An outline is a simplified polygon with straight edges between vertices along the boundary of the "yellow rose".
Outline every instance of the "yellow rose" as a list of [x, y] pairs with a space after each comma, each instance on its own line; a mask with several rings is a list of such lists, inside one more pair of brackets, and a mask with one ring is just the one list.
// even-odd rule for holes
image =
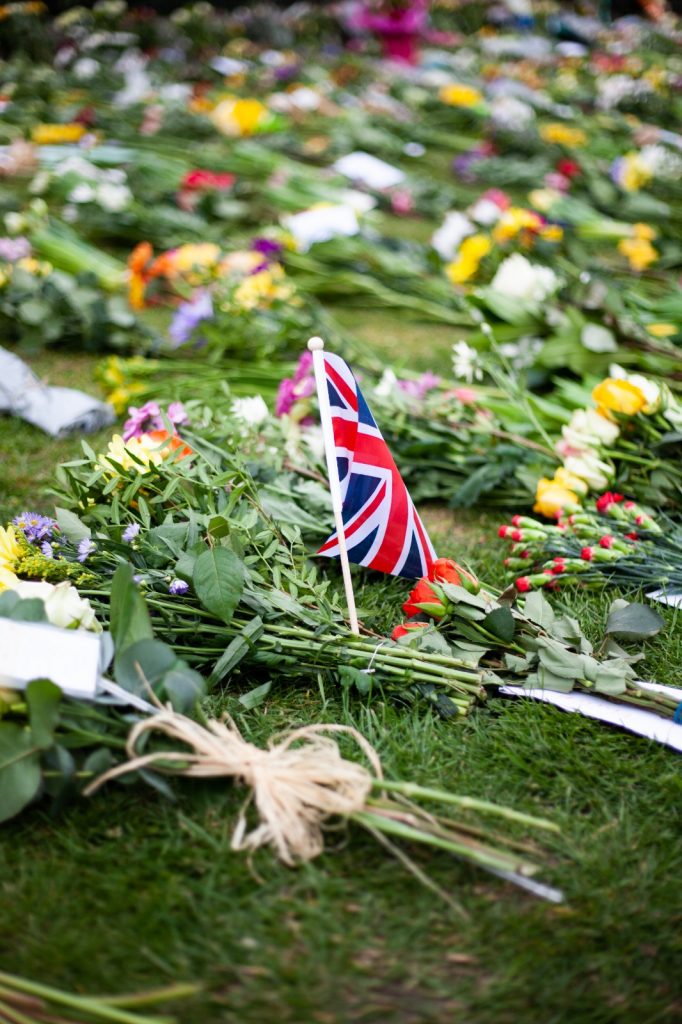
[[460, 284], [465, 282], [477, 273], [481, 260], [492, 250], [492, 243], [486, 235], [476, 234], [464, 239], [460, 247], [457, 259], [446, 266], [445, 271], [452, 284]]
[[468, 85], [456, 83], [451, 83], [442, 87], [439, 92], [439, 97], [440, 101], [448, 105], [470, 108], [477, 106], [483, 103], [483, 95], [475, 88]]
[[536, 502], [534, 506], [534, 511], [549, 518], [555, 518], [558, 513], [579, 507], [579, 499], [575, 492], [554, 479], [541, 478], [537, 483], [536, 494]]
[[588, 491], [588, 485], [584, 480], [573, 473], [569, 472], [565, 467], [559, 467], [554, 474], [554, 482], [569, 490], [576, 492], [581, 495], [586, 495]]
[[609, 413], [614, 412], [629, 416], [634, 415], [643, 410], [647, 403], [646, 397], [640, 388], [625, 380], [610, 378], [606, 378], [593, 389], [592, 398], [597, 403], [600, 412], [610, 418]]

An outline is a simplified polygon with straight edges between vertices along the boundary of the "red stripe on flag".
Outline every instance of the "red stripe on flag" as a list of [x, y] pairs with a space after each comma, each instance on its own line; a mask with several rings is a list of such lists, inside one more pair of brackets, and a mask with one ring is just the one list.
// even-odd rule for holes
[[336, 370], [335, 370], [325, 358], [325, 367], [327, 375], [336, 389], [346, 401], [353, 410], [357, 412], [358, 406], [357, 397], [354, 392]]

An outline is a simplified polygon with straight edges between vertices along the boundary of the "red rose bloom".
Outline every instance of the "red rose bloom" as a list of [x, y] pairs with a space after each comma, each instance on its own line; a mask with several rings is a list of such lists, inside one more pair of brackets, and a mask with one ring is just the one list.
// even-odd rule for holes
[[440, 558], [433, 563], [429, 572], [429, 580], [436, 582], [442, 581], [458, 585], [462, 585], [462, 577], [466, 577], [470, 582], [475, 582], [475, 579], [452, 559]]
[[429, 624], [421, 622], [409, 622], [395, 626], [391, 634], [391, 639], [395, 641], [402, 637], [418, 630], [422, 628], [426, 628]]
[[[435, 593], [426, 578], [421, 578], [415, 586], [403, 606], [403, 610], [408, 617], [415, 616], [423, 613], [435, 618], [441, 618], [445, 612], [445, 607]], [[422, 604], [426, 607], [416, 607]]]

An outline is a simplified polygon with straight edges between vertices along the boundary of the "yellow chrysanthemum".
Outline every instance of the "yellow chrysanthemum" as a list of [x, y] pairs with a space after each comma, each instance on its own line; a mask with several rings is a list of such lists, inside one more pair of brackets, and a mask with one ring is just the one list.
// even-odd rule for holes
[[496, 243], [502, 244], [514, 238], [521, 232], [525, 230], [535, 232], [541, 228], [543, 222], [538, 214], [526, 208], [512, 207], [503, 212], [493, 231], [493, 237]]
[[643, 222], [637, 222], [632, 225], [633, 238], [649, 241], [653, 241], [657, 236], [658, 232], [650, 225]]
[[611, 418], [610, 413], [619, 413], [624, 415], [631, 416], [643, 410], [647, 403], [647, 398], [640, 388], [625, 379], [607, 378], [596, 385], [592, 392], [592, 398], [597, 404], [601, 414]]
[[9, 570], [1, 566], [0, 567], [0, 593], [6, 590], [12, 590], [19, 581], [17, 576]]
[[577, 148], [585, 145], [587, 141], [587, 137], [584, 131], [578, 128], [566, 125], [560, 122], [554, 122], [541, 127], [539, 133], [541, 138], [545, 141], [551, 144], [561, 145], [570, 148]]
[[220, 256], [220, 247], [213, 243], [187, 243], [165, 254], [167, 259], [168, 269], [168, 276], [174, 276], [188, 273], [193, 270], [210, 268], [216, 265]]
[[21, 554], [21, 549], [16, 537], [16, 533], [13, 526], [9, 525], [7, 528], [0, 527], [0, 568], [11, 568], [15, 563]]
[[439, 97], [440, 101], [448, 105], [470, 108], [483, 104], [483, 96], [481, 92], [472, 86], [459, 83], [451, 83], [442, 87], [439, 92]]
[[563, 228], [555, 224], [549, 224], [542, 228], [539, 233], [540, 236], [543, 240], [553, 242], [558, 242], [562, 241], [564, 233]]
[[31, 136], [33, 142], [38, 145], [55, 145], [78, 142], [86, 132], [86, 128], [82, 124], [73, 123], [69, 124], [41, 124], [37, 125], [32, 129]]

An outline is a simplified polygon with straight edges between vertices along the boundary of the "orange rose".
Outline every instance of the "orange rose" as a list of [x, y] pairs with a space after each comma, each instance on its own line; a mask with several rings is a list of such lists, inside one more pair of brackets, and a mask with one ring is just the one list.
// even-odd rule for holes
[[426, 578], [422, 578], [417, 583], [403, 606], [403, 610], [408, 617], [424, 614], [434, 618], [441, 618], [445, 613], [445, 607], [429, 584]]
[[438, 558], [433, 564], [430, 569], [428, 578], [432, 581], [437, 582], [441, 581], [463, 586], [462, 579], [465, 578], [472, 583], [477, 583], [476, 579], [453, 560], [445, 558]]

